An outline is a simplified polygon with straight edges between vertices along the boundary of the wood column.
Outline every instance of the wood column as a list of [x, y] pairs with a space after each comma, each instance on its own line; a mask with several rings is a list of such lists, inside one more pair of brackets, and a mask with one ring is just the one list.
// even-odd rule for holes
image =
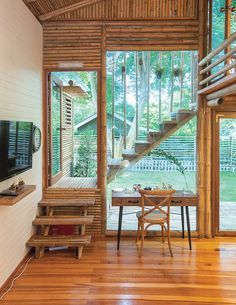
[[[205, 215], [206, 209], [206, 182], [209, 177], [206, 177], [206, 154], [207, 149], [205, 145], [205, 141], [206, 121], [205, 122], [206, 114], [206, 105], [202, 96], [199, 96], [198, 101], [198, 124], [197, 128], [198, 156], [198, 173], [197, 180], [199, 200], [198, 209], [198, 227], [199, 237], [205, 237], [206, 227]], [[199, 3], [199, 20], [200, 24], [199, 33], [199, 60], [203, 59], [206, 55], [207, 41], [207, 27], [206, 29], [207, 21], [207, 13], [208, 1], [200, 0]], [[201, 77], [199, 73], [199, 80], [201, 81]]]
[[101, 108], [100, 115], [101, 113], [100, 120], [101, 141], [100, 160], [100, 187], [101, 191], [102, 211], [102, 234], [105, 234], [106, 226], [106, 196], [107, 174], [107, 162], [106, 158], [107, 146], [107, 140], [106, 133], [107, 135], [106, 114], [106, 26], [102, 24], [102, 34], [101, 57], [101, 93], [101, 105], [100, 110]]

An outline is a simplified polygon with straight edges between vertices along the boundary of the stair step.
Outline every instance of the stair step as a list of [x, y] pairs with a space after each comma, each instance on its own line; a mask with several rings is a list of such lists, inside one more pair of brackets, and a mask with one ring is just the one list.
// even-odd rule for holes
[[177, 120], [167, 120], [162, 122], [164, 123], [162, 124], [167, 125], [174, 125], [178, 124]]
[[46, 236], [40, 235], [34, 235], [27, 241], [26, 245], [32, 247], [54, 247], [58, 246], [77, 247], [83, 245], [89, 245], [91, 240], [91, 236], [89, 235], [82, 235], [84, 236], [78, 235], [50, 235]]
[[123, 160], [123, 158], [115, 158], [111, 159], [108, 163], [108, 166], [111, 168], [117, 168], [118, 167], [119, 168], [121, 163]]
[[38, 206], [41, 207], [63, 207], [67, 206], [76, 207], [87, 207], [94, 206], [95, 202], [95, 199], [93, 198], [85, 199], [79, 198], [81, 199], [43, 199], [39, 202]]
[[138, 155], [135, 151], [134, 149], [125, 149], [124, 151], [123, 149], [122, 156], [124, 160], [128, 160], [130, 161], [136, 158]]
[[148, 135], [149, 142], [152, 142], [159, 138], [163, 135], [163, 132], [157, 131], [153, 131], [149, 132], [149, 137]]
[[179, 123], [175, 120], [171, 120], [169, 121], [163, 121], [160, 125], [159, 123], [159, 128], [161, 132], [165, 133], [169, 131]]
[[135, 152], [138, 154], [143, 152], [143, 150], [145, 150], [150, 144], [150, 142], [146, 141], [135, 141]]
[[80, 224], [84, 225], [88, 225], [92, 224], [93, 220], [93, 216], [39, 216], [33, 221], [33, 225], [76, 225], [80, 225]]
[[181, 109], [177, 112], [176, 119], [178, 122], [179, 122], [183, 120], [194, 113], [192, 112], [194, 111]]

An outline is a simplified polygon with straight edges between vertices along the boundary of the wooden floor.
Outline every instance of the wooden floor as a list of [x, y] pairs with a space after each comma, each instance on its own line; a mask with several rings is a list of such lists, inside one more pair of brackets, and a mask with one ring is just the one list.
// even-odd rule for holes
[[65, 251], [49, 252], [40, 260], [32, 260], [23, 276], [17, 280], [12, 291], [6, 295], [2, 304], [13, 305], [42, 305], [46, 304], [55, 305], [65, 305], [69, 304], [76, 305], [147, 305], [152, 304], [159, 305], [180, 305], [199, 304], [204, 305], [215, 304], [236, 304], [236, 239], [194, 240], [192, 253], [188, 249], [187, 240], [173, 239], [174, 258], [170, 257], [166, 244], [146, 240], [143, 258], [139, 258], [133, 238], [122, 240], [120, 252], [117, 252], [115, 239], [110, 238], [105, 240], [94, 240], [90, 246], [85, 249], [81, 260], [75, 260], [73, 251]]

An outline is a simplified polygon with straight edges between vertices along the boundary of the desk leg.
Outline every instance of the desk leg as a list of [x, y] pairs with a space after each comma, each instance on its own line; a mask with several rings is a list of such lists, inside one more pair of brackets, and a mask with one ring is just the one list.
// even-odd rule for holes
[[182, 229], [182, 238], [185, 238], [185, 234], [184, 229], [185, 231], [184, 224], [184, 208], [185, 207], [181, 206], [181, 215]]
[[121, 233], [122, 225], [123, 210], [123, 206], [120, 206], [119, 209], [119, 213], [118, 228], [117, 243], [117, 250], [119, 250], [120, 242]]
[[189, 246], [190, 250], [192, 250], [191, 239], [191, 234], [190, 223], [189, 212], [189, 208], [188, 206], [184, 207], [186, 208], [186, 216], [187, 224], [188, 234]]

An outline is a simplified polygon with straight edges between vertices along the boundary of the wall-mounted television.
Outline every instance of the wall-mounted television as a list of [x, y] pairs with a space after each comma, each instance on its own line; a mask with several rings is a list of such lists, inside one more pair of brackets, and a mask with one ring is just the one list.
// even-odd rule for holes
[[13, 176], [32, 168], [32, 142], [33, 124], [32, 122], [14, 121], [8, 121], [0, 120], [0, 181], [7, 179]]

